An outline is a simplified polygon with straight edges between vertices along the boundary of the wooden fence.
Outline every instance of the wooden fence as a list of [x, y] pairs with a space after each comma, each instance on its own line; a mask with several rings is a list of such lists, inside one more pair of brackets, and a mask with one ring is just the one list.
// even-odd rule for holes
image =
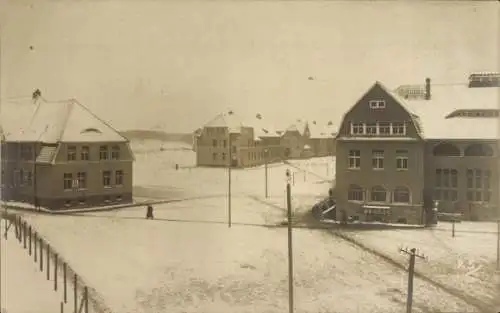
[[[53, 290], [57, 293], [62, 287], [62, 300], [60, 303], [60, 313], [64, 313], [64, 308], [68, 301], [68, 293], [73, 292], [73, 309], [70, 313], [112, 313], [111, 309], [106, 306], [102, 298], [95, 289], [88, 286], [83, 280], [61, 255], [38, 233], [34, 227], [24, 220], [19, 215], [11, 213], [2, 213], [2, 218], [6, 219], [4, 236], [7, 240], [9, 228], [14, 227], [15, 237], [35, 263], [38, 263], [39, 267], [41, 273], [45, 273], [47, 281], [51, 282]], [[89, 310], [89, 302], [91, 306], [92, 311]]]

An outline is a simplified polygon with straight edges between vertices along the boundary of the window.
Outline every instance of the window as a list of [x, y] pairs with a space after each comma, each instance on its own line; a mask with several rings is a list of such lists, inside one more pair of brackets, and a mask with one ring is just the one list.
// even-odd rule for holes
[[223, 161], [226, 160], [226, 153], [222, 153], [222, 159]]
[[373, 150], [372, 153], [372, 168], [375, 169], [384, 169], [384, 151], [382, 150]]
[[111, 159], [114, 160], [119, 160], [120, 158], [120, 147], [118, 146], [113, 146], [112, 148], [111, 155]]
[[31, 146], [29, 145], [21, 145], [21, 159], [24, 160], [31, 160], [33, 157], [33, 150]]
[[111, 187], [111, 171], [103, 171], [102, 178], [102, 182], [104, 187], [107, 188]]
[[71, 190], [72, 188], [73, 181], [73, 177], [72, 173], [64, 173], [64, 190]]
[[19, 177], [19, 180], [20, 186], [24, 186], [25, 182], [24, 170], [22, 169], [20, 169], [18, 173]]
[[434, 200], [451, 201], [458, 201], [458, 171], [455, 169], [445, 169], [436, 169], [435, 174], [435, 192]]
[[491, 198], [491, 170], [471, 169], [467, 169], [467, 200], [477, 202], [489, 202]]
[[386, 202], [387, 200], [387, 194], [386, 189], [380, 186], [376, 186], [372, 188], [371, 193], [371, 201], [376, 202]]
[[236, 153], [236, 146], [232, 146], [232, 153]]
[[410, 203], [410, 192], [408, 188], [403, 186], [399, 186], [401, 187], [396, 187], [393, 194], [393, 202], [398, 203]]
[[369, 135], [377, 135], [377, 123], [367, 123], [366, 128], [366, 134]]
[[87, 161], [88, 159], [89, 161], [89, 157], [90, 151], [89, 146], [82, 146], [81, 149], [81, 160]]
[[461, 156], [461, 152], [459, 148], [456, 146], [450, 143], [443, 142], [436, 145], [433, 149], [433, 155], [436, 156]]
[[227, 141], [225, 140], [223, 140], [223, 147], [226, 148], [227, 146]]
[[86, 200], [83, 198], [82, 198], [78, 200], [79, 205], [85, 205], [86, 204]]
[[360, 186], [356, 185], [350, 185], [348, 191], [348, 200], [353, 201], [363, 201], [364, 199], [364, 194], [363, 190]]
[[349, 151], [348, 162], [348, 168], [351, 169], [359, 169], [360, 167], [360, 150], [351, 150]]
[[26, 174], [26, 182], [28, 186], [32, 186], [33, 180], [33, 173], [30, 171], [29, 170]]
[[218, 160], [217, 159], [217, 153], [214, 153], [212, 154], [213, 160], [214, 161]]
[[68, 146], [67, 149], [67, 160], [70, 161], [74, 161], [76, 160], [76, 156], [77, 152], [76, 146]]
[[364, 123], [351, 123], [351, 135], [357, 135], [364, 134]]
[[86, 189], [87, 187], [87, 173], [85, 172], [79, 172], [77, 173], [78, 187], [80, 189]]
[[212, 140], [212, 145], [213, 147], [217, 147], [217, 140], [215, 139]]
[[108, 158], [108, 147], [106, 146], [100, 146], [100, 160], [107, 160]]
[[124, 178], [124, 172], [121, 170], [117, 170], [115, 173], [115, 185], [119, 186], [123, 186]]
[[395, 122], [393, 123], [392, 124], [392, 134], [395, 135], [406, 135], [406, 126], [404, 122]]
[[123, 199], [121, 195], [117, 196], [116, 197], [116, 202], [121, 202]]
[[379, 122], [379, 134], [382, 135], [390, 135], [391, 133], [391, 123], [387, 122]]
[[408, 170], [408, 151], [406, 150], [396, 150], [396, 169], [399, 170]]
[[370, 100], [369, 103], [370, 108], [373, 109], [382, 109], [386, 107], [385, 102], [385, 100]]

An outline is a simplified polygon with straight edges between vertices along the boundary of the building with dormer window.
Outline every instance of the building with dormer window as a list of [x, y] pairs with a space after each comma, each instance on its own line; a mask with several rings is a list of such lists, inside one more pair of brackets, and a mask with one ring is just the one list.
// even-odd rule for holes
[[46, 101], [38, 90], [31, 98], [14, 99], [1, 102], [2, 109], [0, 114], [2, 143], [1, 147], [2, 169], [1, 183], [3, 200], [29, 203], [49, 209], [56, 210], [79, 207], [87, 207], [118, 204], [132, 201], [132, 169], [134, 158], [127, 139], [122, 136], [113, 128], [94, 114], [84, 105], [73, 99], [61, 101]]
[[[497, 216], [498, 208], [498, 125], [500, 87], [493, 83], [493, 74], [475, 74], [469, 75], [469, 82], [452, 85], [431, 85], [430, 78], [421, 86], [413, 85], [412, 90], [424, 91], [419, 96], [409, 95], [408, 88], [397, 87], [393, 92], [378, 81], [344, 114], [337, 138], [336, 189], [339, 214], [344, 210], [346, 215], [358, 220], [410, 223], [424, 223], [434, 202], [439, 203], [439, 210], [448, 213], [462, 213], [466, 219], [487, 220]], [[479, 79], [487, 85], [477, 86]]]

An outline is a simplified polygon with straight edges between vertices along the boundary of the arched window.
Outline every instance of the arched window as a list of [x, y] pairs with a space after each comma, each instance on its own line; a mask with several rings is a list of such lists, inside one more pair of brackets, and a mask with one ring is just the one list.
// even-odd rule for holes
[[482, 144], [471, 144], [465, 149], [464, 154], [466, 156], [481, 156], [490, 157], [494, 155], [493, 149], [488, 145]]
[[385, 189], [381, 186], [376, 186], [372, 188], [371, 193], [371, 201], [376, 202], [386, 202], [387, 200], [387, 193]]
[[459, 156], [461, 155], [460, 150], [458, 147], [450, 143], [443, 142], [434, 147], [433, 151], [433, 155], [438, 156]]
[[83, 130], [82, 129], [81, 133], [101, 133], [101, 131], [95, 128], [87, 128]]
[[408, 188], [403, 186], [400, 186], [396, 187], [393, 193], [393, 202], [398, 203], [409, 203], [410, 201], [410, 192]]
[[355, 185], [353, 184], [349, 186], [348, 195], [348, 200], [353, 201], [363, 201], [364, 197], [364, 193], [362, 188], [358, 185]]

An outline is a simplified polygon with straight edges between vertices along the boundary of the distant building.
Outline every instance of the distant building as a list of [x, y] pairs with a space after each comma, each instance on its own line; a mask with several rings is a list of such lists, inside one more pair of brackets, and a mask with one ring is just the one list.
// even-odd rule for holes
[[285, 130], [281, 138], [281, 144], [285, 149], [285, 157], [292, 159], [331, 156], [335, 155], [335, 138], [336, 130], [330, 122], [329, 125], [321, 126], [314, 121], [311, 123], [299, 119]]
[[[314, 132], [310, 132], [307, 122], [294, 124], [283, 132], [276, 130], [266, 123], [261, 114], [256, 114], [252, 119], [244, 119], [232, 112], [220, 114], [206, 124], [196, 137], [197, 166], [216, 166], [227, 167], [230, 163], [229, 159], [232, 158], [232, 167], [247, 167], [258, 166], [267, 163], [279, 162], [292, 158], [305, 158], [332, 155], [334, 151], [334, 130], [332, 124], [322, 128], [316, 125], [312, 128]], [[230, 154], [229, 147], [229, 142], [231, 142], [232, 149]]]
[[2, 170], [1, 177], [2, 199], [6, 201], [20, 201], [38, 205], [49, 209], [58, 210], [69, 208], [108, 205], [132, 201], [132, 169], [134, 158], [127, 139], [122, 136], [108, 124], [99, 118], [86, 107], [74, 99], [52, 102], [43, 99], [40, 92], [35, 92], [32, 98], [12, 100], [7, 102], [2, 102], [0, 116], [2, 146], [1, 144]]
[[[439, 211], [454, 213], [463, 213], [466, 219], [490, 219], [496, 216], [498, 211], [498, 118], [499, 114], [498, 101], [500, 94], [500, 85], [492, 84], [491, 74], [484, 77], [478, 74], [470, 76], [470, 80], [459, 85], [432, 85], [429, 78], [423, 86], [410, 89], [412, 94], [408, 94], [409, 88], [397, 88], [394, 92], [377, 82], [344, 114], [337, 137], [336, 184], [337, 214], [340, 219], [343, 210], [347, 216], [364, 221], [375, 220], [389, 222], [424, 223], [434, 200], [439, 202]], [[478, 85], [479, 80], [483, 81], [484, 85]]]

